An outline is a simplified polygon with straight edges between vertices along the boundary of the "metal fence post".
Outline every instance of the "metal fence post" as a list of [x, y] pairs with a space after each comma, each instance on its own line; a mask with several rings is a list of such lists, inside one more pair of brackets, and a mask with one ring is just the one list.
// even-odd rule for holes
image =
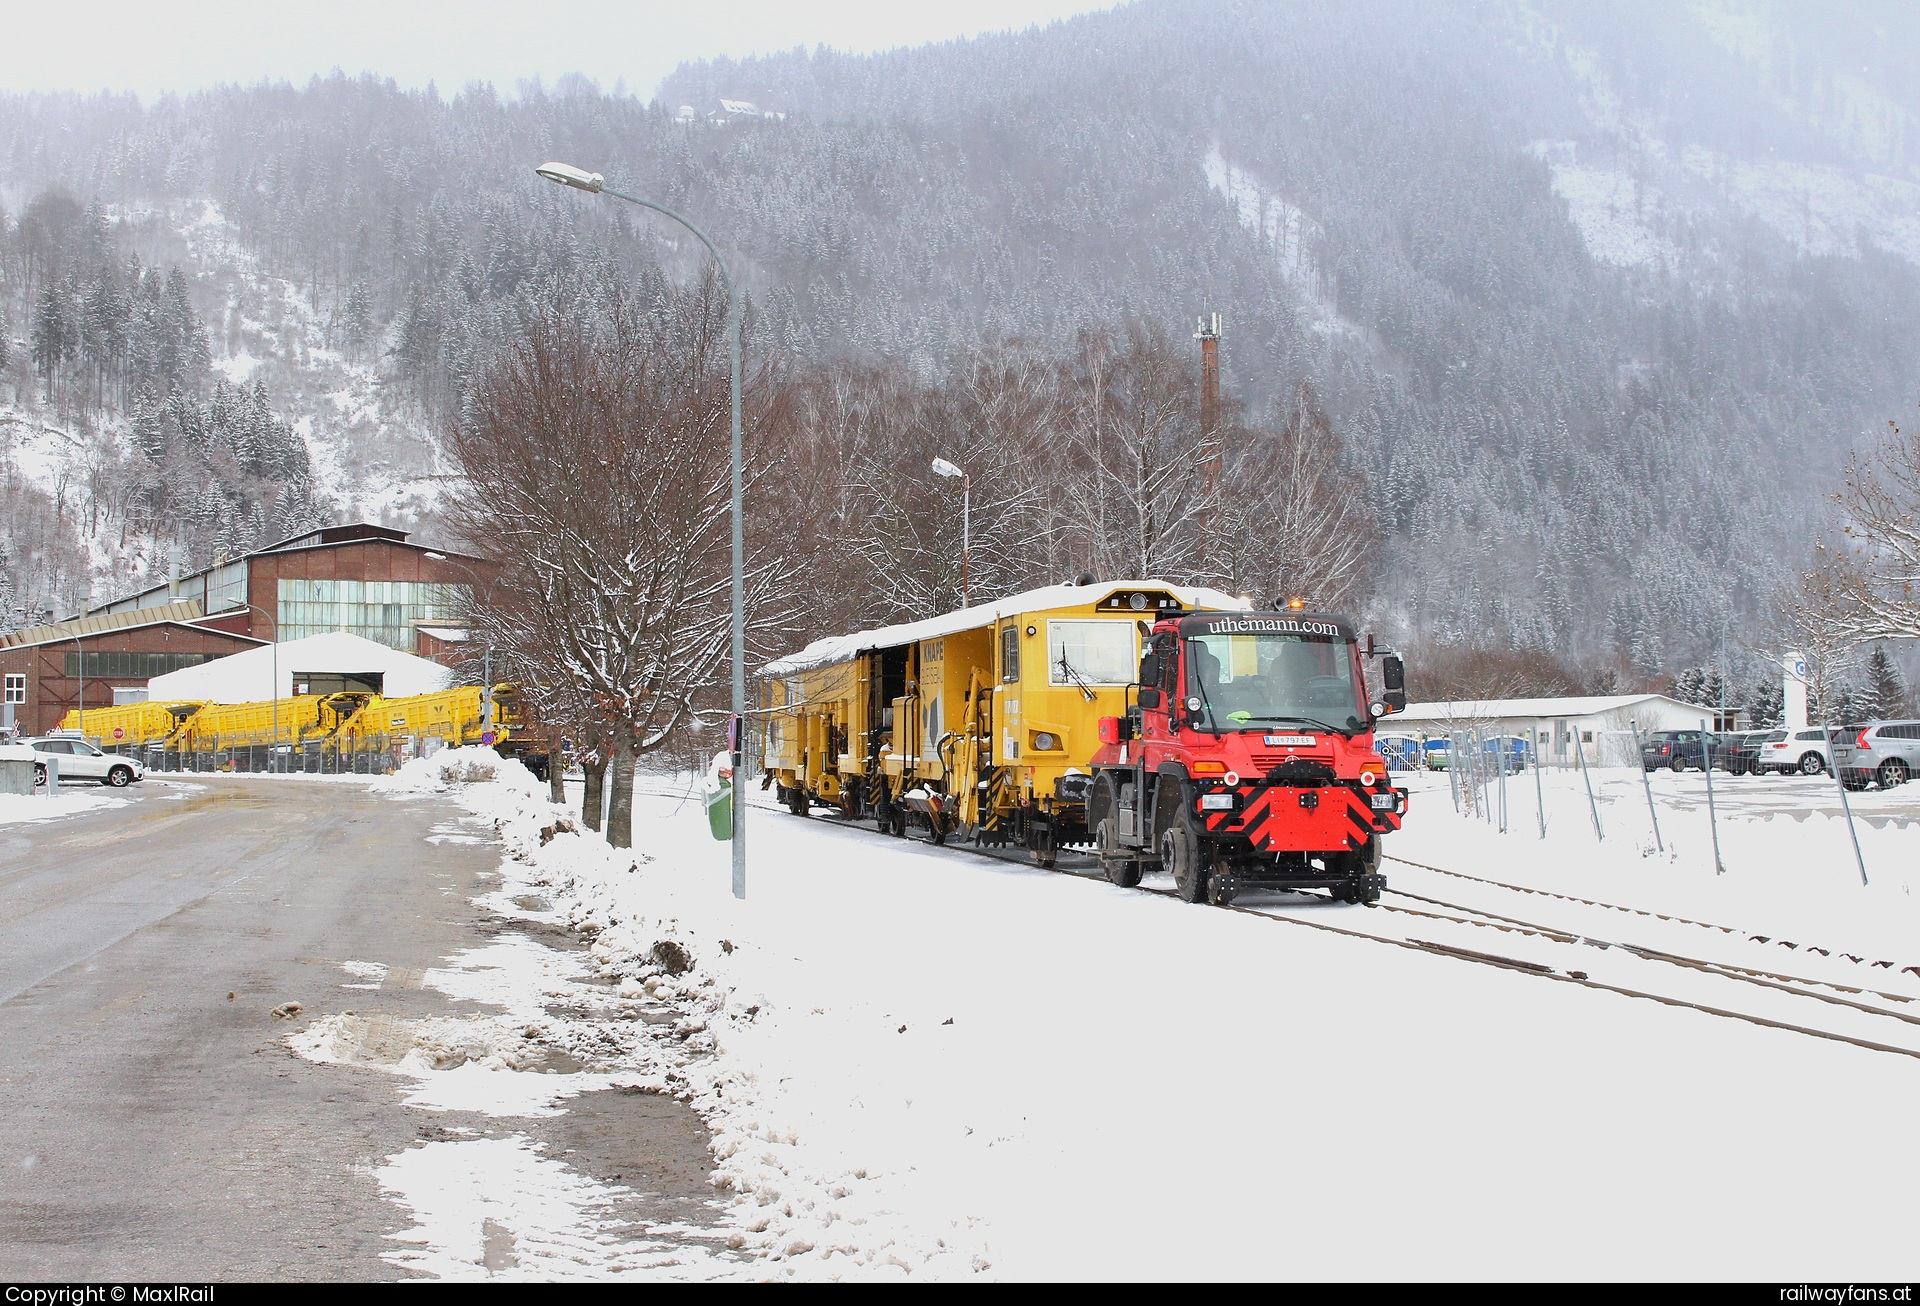
[[1502, 834], [1506, 834], [1508, 827], [1508, 808], [1507, 775], [1509, 767], [1508, 759], [1504, 745], [1505, 737], [1500, 735], [1501, 752], [1498, 759], [1499, 767], [1499, 792], [1500, 812], [1499, 829]]
[[1834, 775], [1839, 786], [1840, 797], [1863, 887], [1867, 887], [1868, 879], [1854, 821], [1852, 816], [1845, 782], [1835, 758], [1830, 729], [1823, 725], [1822, 730], [1828, 732], [1828, 744], [1827, 755]]
[[1579, 766], [1585, 786], [1590, 808], [1590, 813], [1596, 833], [1597, 842], [1604, 842], [1604, 836], [1591, 783], [1590, 775], [1585, 762], [1583, 737], [1576, 724], [1573, 733]]
[[1707, 722], [1703, 719], [1701, 723], [1702, 762], [1706, 780], [1710, 827], [1715, 864], [1716, 874], [1722, 874], [1724, 870], [1721, 859], [1717, 835], [1717, 818], [1714, 799], [1712, 777], [1711, 736], [1707, 728]]
[[[1539, 824], [1539, 836], [1543, 841], [1546, 836], [1546, 824], [1544, 814], [1544, 801], [1541, 774], [1541, 761], [1537, 746], [1530, 740], [1529, 754], [1536, 783], [1536, 799]], [[1538, 736], [1538, 730], [1530, 728], [1531, 734]]]
[[1651, 792], [1648, 769], [1645, 764], [1641, 743], [1637, 728], [1637, 723], [1630, 720], [1630, 726], [1633, 732], [1636, 753], [1640, 759], [1638, 763], [1648, 804], [1658, 851], [1664, 853], [1664, 847], [1658, 825], [1657, 812]]

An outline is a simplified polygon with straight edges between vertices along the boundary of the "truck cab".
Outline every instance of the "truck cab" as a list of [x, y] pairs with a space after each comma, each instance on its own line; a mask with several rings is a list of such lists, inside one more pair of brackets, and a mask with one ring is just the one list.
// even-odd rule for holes
[[1397, 657], [1384, 656], [1379, 693], [1369, 692], [1365, 651], [1344, 617], [1280, 609], [1273, 613], [1201, 611], [1165, 617], [1144, 631], [1137, 693], [1125, 716], [1104, 718], [1087, 811], [1089, 834], [1109, 880], [1131, 886], [1151, 867], [1171, 872], [1182, 899], [1226, 903], [1245, 888], [1327, 888], [1343, 902], [1376, 902], [1386, 882], [1379, 872], [1382, 836], [1400, 828], [1408, 791], [1392, 786], [1386, 761], [1373, 744], [1377, 720], [1404, 707], [1403, 669]]

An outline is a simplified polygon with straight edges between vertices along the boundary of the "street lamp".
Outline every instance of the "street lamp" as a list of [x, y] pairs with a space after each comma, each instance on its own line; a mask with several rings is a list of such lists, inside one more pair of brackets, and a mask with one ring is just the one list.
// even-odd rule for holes
[[272, 741], [269, 751], [269, 772], [273, 772], [278, 743], [278, 720], [279, 684], [277, 672], [277, 623], [273, 616], [257, 605], [244, 603], [230, 605], [214, 615], [243, 610], [250, 610], [258, 613], [269, 622], [272, 639], [271, 647], [272, 679]]
[[970, 606], [969, 596], [970, 544], [970, 475], [957, 466], [942, 458], [935, 457], [931, 465], [932, 470], [942, 477], [963, 479], [963, 608]]
[[85, 651], [80, 636], [77, 632], [73, 639], [77, 652], [78, 691], [76, 700], [77, 730], [82, 739], [85, 740], [84, 721], [84, 702], [85, 682], [84, 661]]
[[728, 334], [730, 343], [732, 612], [731, 621], [732, 691], [733, 728], [729, 740], [734, 780], [731, 844], [733, 896], [743, 899], [747, 895], [744, 826], [744, 803], [740, 800], [746, 717], [744, 625], [743, 461], [741, 411], [741, 339], [737, 296], [725, 259], [707, 234], [685, 217], [663, 205], [609, 188], [602, 174], [589, 172], [563, 163], [547, 162], [535, 168], [537, 175], [554, 183], [595, 194], [603, 194], [655, 211], [685, 227], [705, 245], [719, 269], [728, 300]]

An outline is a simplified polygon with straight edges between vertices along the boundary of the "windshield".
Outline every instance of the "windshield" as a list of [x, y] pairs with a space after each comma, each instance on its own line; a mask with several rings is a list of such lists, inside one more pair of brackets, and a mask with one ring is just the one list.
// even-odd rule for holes
[[1198, 720], [1204, 728], [1226, 730], [1269, 724], [1349, 732], [1365, 730], [1369, 723], [1360, 704], [1353, 668], [1351, 641], [1335, 637], [1297, 634], [1259, 633], [1255, 634], [1209, 634], [1189, 638], [1189, 696], [1202, 700]]

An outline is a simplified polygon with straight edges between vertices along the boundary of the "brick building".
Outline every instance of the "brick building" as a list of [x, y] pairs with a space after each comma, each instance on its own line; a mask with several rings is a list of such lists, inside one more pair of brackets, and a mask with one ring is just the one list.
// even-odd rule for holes
[[5, 685], [0, 724], [10, 719], [18, 732], [27, 735], [45, 734], [57, 728], [65, 715], [83, 702], [88, 709], [113, 706], [116, 689], [144, 689], [149, 678], [257, 646], [264, 642], [208, 624], [196, 602], [182, 602], [128, 612], [101, 614], [0, 635], [0, 684]]
[[423, 632], [458, 626], [487, 565], [480, 559], [410, 543], [406, 532], [364, 523], [321, 528], [95, 609], [104, 613], [132, 612], [185, 600], [199, 603], [209, 625], [258, 639], [289, 640], [343, 630], [409, 654], [445, 657], [443, 644]]

